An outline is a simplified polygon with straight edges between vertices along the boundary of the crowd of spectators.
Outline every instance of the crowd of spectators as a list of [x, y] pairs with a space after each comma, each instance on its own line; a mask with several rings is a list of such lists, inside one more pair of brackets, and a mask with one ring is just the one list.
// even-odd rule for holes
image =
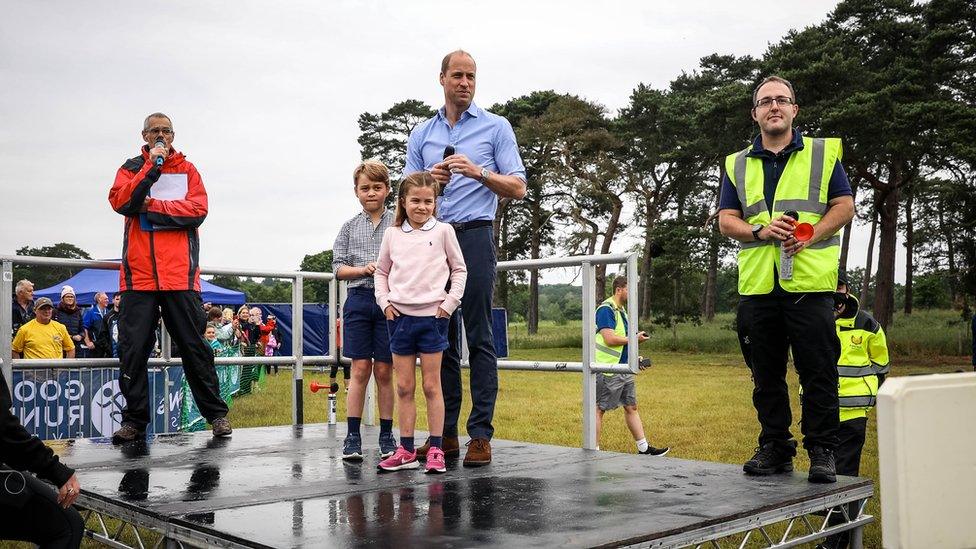
[[[207, 317], [206, 329], [204, 335], [217, 357], [240, 356], [275, 356], [280, 353], [281, 343], [281, 336], [275, 315], [268, 315], [267, 320], [262, 320], [263, 313], [260, 308], [242, 305], [235, 314], [232, 309], [204, 303], [204, 311]], [[278, 366], [266, 365], [267, 373], [278, 373]]]
[[[120, 292], [111, 297], [103, 291], [95, 294], [95, 304], [86, 310], [79, 305], [74, 288], [66, 284], [61, 291], [60, 300], [55, 306], [48, 297], [37, 300], [51, 305], [50, 314], [26, 328], [21, 343], [30, 335], [38, 333], [38, 325], [44, 326], [44, 333], [50, 332], [50, 339], [62, 348], [61, 356], [55, 356], [53, 343], [44, 354], [44, 358], [61, 358], [69, 356], [68, 343], [75, 358], [118, 358], [118, 327]], [[233, 309], [205, 303], [204, 312], [207, 316], [206, 331], [203, 335], [213, 348], [215, 356], [227, 357], [240, 356], [275, 356], [279, 354], [282, 340], [275, 316], [270, 314], [263, 322], [261, 309], [255, 307], [241, 306], [236, 315]], [[39, 308], [33, 297], [34, 284], [27, 279], [17, 282], [12, 307], [13, 330], [11, 336], [14, 340], [22, 329], [35, 320]], [[42, 358], [36, 353], [22, 349], [15, 353], [15, 358]], [[152, 355], [156, 357], [161, 355], [159, 326]], [[41, 344], [36, 339], [32, 344]], [[268, 365], [268, 374], [273, 368]]]

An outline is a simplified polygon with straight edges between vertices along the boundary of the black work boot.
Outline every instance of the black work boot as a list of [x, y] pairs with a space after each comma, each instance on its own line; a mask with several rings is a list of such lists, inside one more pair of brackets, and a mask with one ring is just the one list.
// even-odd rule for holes
[[146, 436], [145, 430], [141, 430], [130, 424], [123, 424], [120, 429], [115, 432], [112, 437], [112, 443], [116, 445], [122, 444], [140, 439], [144, 441]]
[[819, 446], [815, 446], [808, 449], [808, 452], [811, 464], [808, 477], [808, 481], [816, 483], [831, 483], [836, 482], [836, 470], [833, 452], [829, 449]]
[[743, 469], [746, 473], [753, 475], [770, 475], [776, 473], [793, 471], [793, 464], [792, 459], [795, 454], [796, 441], [769, 442], [757, 449], [753, 457], [744, 464]]

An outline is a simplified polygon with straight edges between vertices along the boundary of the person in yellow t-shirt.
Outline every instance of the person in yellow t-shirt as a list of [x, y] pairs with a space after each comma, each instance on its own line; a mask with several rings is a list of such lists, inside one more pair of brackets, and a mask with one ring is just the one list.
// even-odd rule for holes
[[49, 298], [41, 297], [35, 302], [34, 307], [36, 317], [19, 328], [12, 344], [12, 358], [41, 359], [59, 359], [64, 357], [75, 358], [75, 345], [63, 324], [52, 320], [53, 314], [53, 303]]

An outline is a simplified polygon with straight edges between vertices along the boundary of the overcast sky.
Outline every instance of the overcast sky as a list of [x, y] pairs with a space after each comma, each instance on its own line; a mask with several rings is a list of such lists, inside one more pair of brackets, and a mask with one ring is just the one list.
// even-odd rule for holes
[[[696, 69], [700, 57], [713, 53], [759, 56], [789, 30], [821, 22], [837, 2], [769, 0], [745, 2], [682, 1], [437, 2], [328, 2], [176, 1], [156, 2], [5, 1], [0, 33], [0, 251], [7, 255], [23, 245], [42, 246], [64, 241], [78, 245], [97, 258], [120, 257], [122, 220], [108, 205], [107, 193], [120, 163], [138, 153], [143, 117], [154, 110], [171, 115], [176, 132], [175, 145], [199, 168], [209, 195], [210, 213], [201, 230], [201, 263], [205, 266], [296, 270], [304, 255], [330, 248], [341, 223], [359, 209], [351, 188], [351, 172], [359, 160], [357, 116], [364, 111], [380, 112], [402, 99], [415, 98], [440, 107], [444, 98], [436, 80], [441, 56], [460, 47], [472, 52], [479, 64], [476, 103], [485, 106], [536, 90], [552, 89], [599, 101], [612, 111], [621, 108], [638, 82], [662, 88], [682, 72]], [[855, 231], [851, 265], [863, 265], [866, 229]]]

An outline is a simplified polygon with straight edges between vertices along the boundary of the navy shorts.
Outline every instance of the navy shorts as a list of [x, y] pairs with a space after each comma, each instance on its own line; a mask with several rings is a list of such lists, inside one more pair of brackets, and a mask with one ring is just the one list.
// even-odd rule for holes
[[381, 362], [392, 363], [389, 334], [384, 314], [376, 303], [373, 288], [355, 287], [349, 289], [343, 309], [343, 356], [352, 359], [373, 359]]
[[401, 314], [388, 322], [390, 337], [390, 347], [393, 353], [399, 355], [415, 355], [419, 353], [427, 354], [441, 352], [448, 348], [448, 332], [449, 318], [423, 317], [410, 316]]

